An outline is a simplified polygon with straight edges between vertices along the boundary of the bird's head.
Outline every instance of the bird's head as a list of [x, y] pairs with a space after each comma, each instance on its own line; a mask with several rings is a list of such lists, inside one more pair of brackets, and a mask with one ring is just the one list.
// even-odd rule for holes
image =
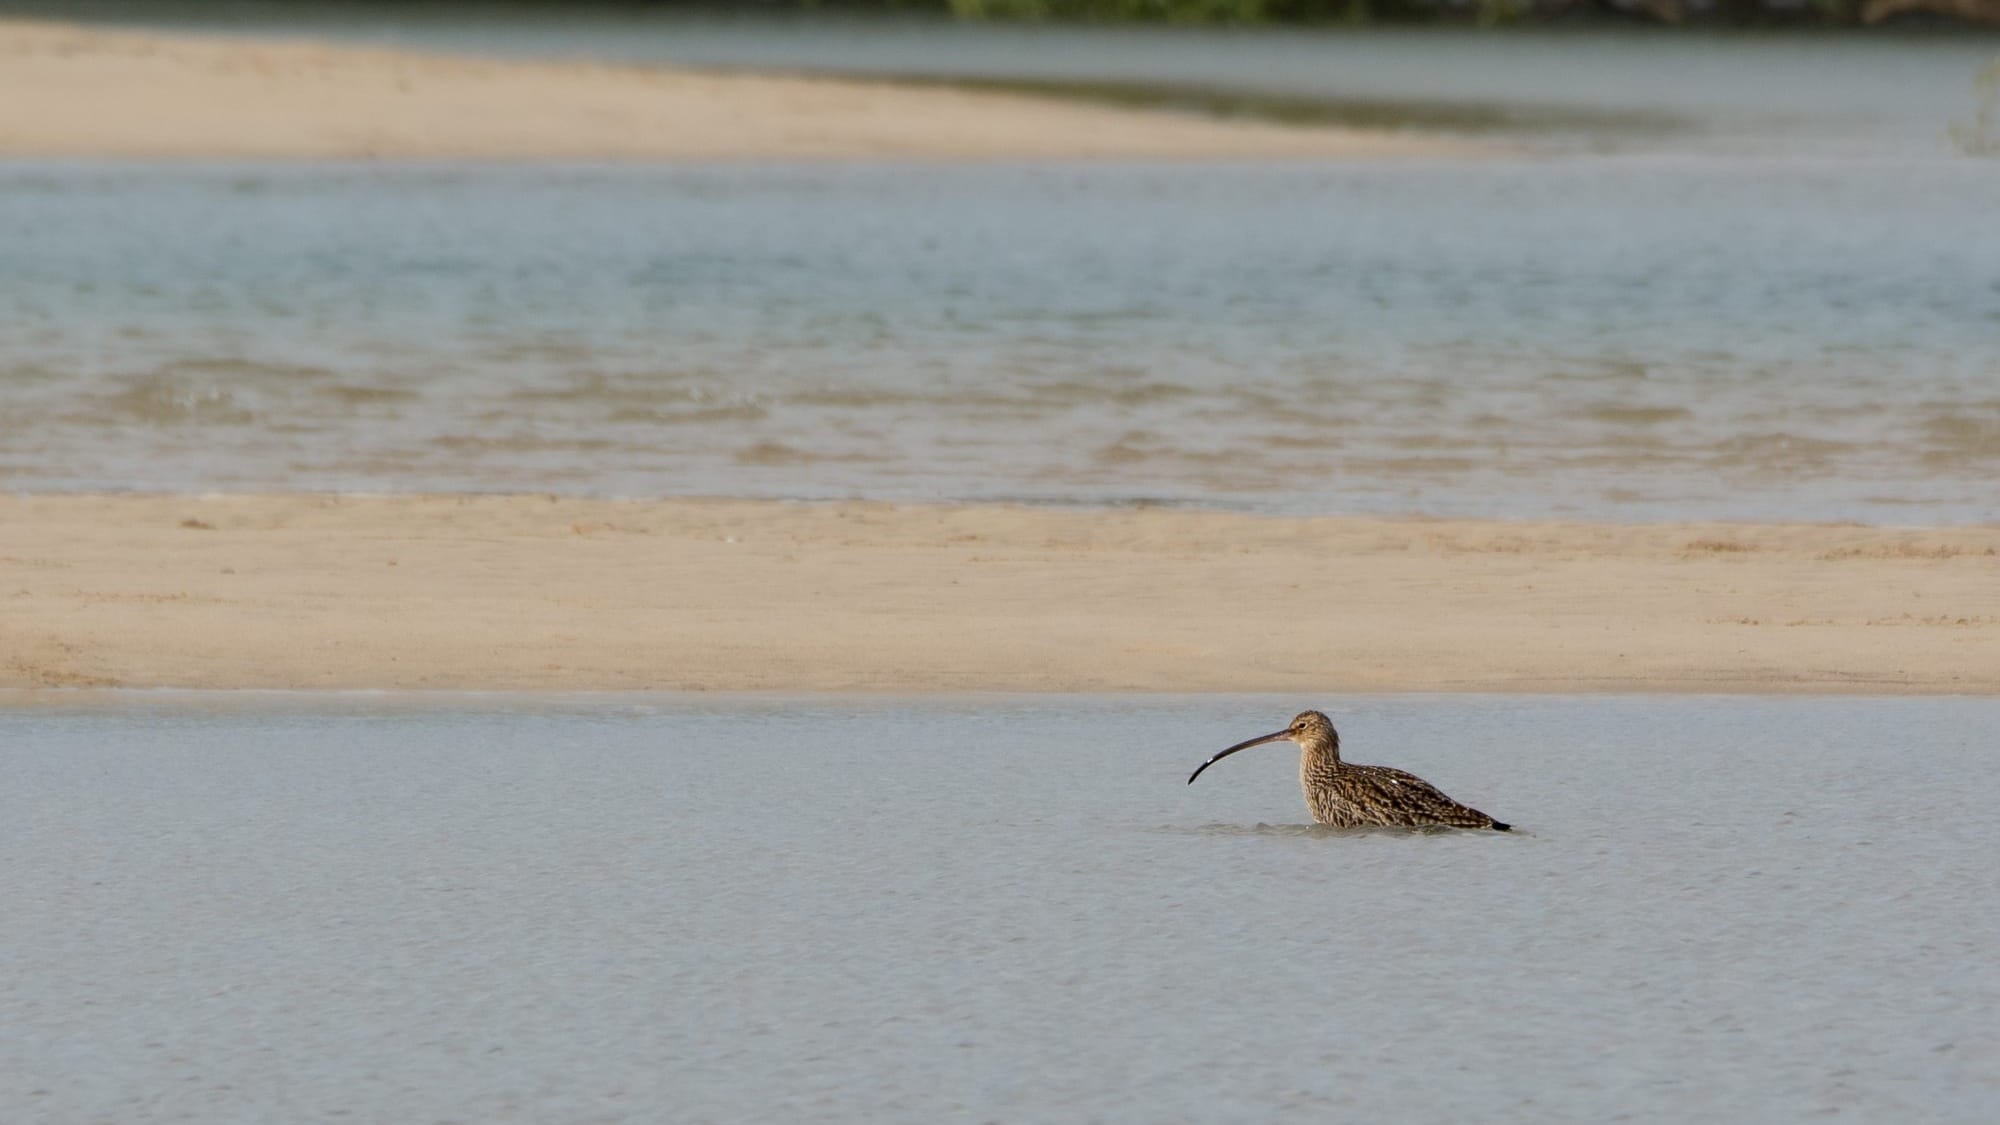
[[1324, 713], [1314, 710], [1306, 710], [1297, 715], [1285, 731], [1283, 736], [1305, 748], [1314, 744], [1337, 741], [1337, 734], [1332, 723]]
[[1188, 779], [1189, 785], [1209, 766], [1229, 755], [1255, 746], [1278, 741], [1292, 741], [1305, 750], [1338, 750], [1338, 734], [1325, 714], [1315, 710], [1308, 710], [1297, 715], [1285, 729], [1244, 741], [1219, 752], [1200, 765]]

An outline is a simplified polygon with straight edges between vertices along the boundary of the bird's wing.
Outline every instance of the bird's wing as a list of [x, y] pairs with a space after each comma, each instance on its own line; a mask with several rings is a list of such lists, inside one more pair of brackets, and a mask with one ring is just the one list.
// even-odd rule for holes
[[1388, 767], [1365, 767], [1371, 784], [1384, 804], [1417, 823], [1459, 824], [1483, 826], [1492, 820], [1485, 814], [1455, 801], [1431, 784], [1408, 772]]

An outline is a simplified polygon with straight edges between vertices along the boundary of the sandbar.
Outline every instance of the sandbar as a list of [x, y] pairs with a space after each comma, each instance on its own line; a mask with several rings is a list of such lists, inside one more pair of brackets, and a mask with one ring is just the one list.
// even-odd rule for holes
[[58, 688], [619, 690], [841, 692], [1283, 692], [1309, 700], [1322, 693], [1415, 691], [1994, 693], [2000, 690], [2000, 528], [1905, 529], [1791, 524], [1610, 524], [1347, 517], [1302, 519], [1158, 508], [1091, 510], [1013, 506], [698, 500], [617, 501], [538, 496], [42, 495], [0, 496], [0, 689]]
[[1330, 158], [1472, 154], [1486, 150], [1469, 142], [1398, 132], [1279, 125], [1084, 105], [1052, 98], [830, 78], [693, 71], [663, 67], [452, 56], [361, 45], [244, 39], [0, 19], [0, 156], [19, 158], [649, 160]]

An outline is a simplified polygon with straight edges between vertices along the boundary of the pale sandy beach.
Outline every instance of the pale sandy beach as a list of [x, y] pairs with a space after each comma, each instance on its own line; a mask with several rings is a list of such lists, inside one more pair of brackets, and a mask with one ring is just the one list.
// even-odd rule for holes
[[[1985, 54], [1930, 36], [1661, 33], [1639, 28], [1166, 27], [943, 19], [943, 5], [750, 4], [767, 18], [674, 6], [194, 4], [160, 15], [264, 38], [0, 21], [0, 822], [10, 865], [0, 924], [0, 1123], [275, 1120], [547, 1122], [1049, 1120], [1988, 1120], [2000, 1084], [1993, 792], [2000, 784], [2000, 398], [1991, 163], [1943, 148], [1969, 102]], [[1200, 101], [1218, 116], [1062, 102], [1098, 82]], [[1427, 121], [1436, 134], [1279, 126], [1225, 116], [1331, 108], [1351, 123]], [[1258, 739], [1307, 707], [1332, 713], [1338, 750]]]
[[2000, 689], [2000, 528], [1916, 531], [1811, 525], [1608, 525], [1341, 518], [1292, 520], [1213, 513], [716, 501], [613, 502], [531, 497], [124, 497], [43, 495], [0, 499], [0, 686], [552, 690], [1019, 691], [1642, 691], [1990, 693]]
[[[1285, 519], [1198, 511], [704, 501], [612, 502], [539, 497], [103, 496], [51, 493], [0, 497], [0, 688], [116, 687], [957, 692], [1660, 691], [1990, 693], [2000, 689], [2000, 528], [1897, 530], [1832, 525], [1501, 522], [1371, 518]], [[0, 155], [20, 157], [651, 159], [1324, 157], [1466, 152], [1455, 142], [1392, 134], [1277, 127], [940, 89], [636, 67], [447, 57], [364, 47], [222, 39], [0, 22]], [[206, 360], [127, 376], [119, 394], [98, 387], [69, 411], [145, 406], [130, 425], [227, 427], [256, 414], [200, 379]], [[1904, 427], [1979, 452], [1980, 425], [1953, 414]], [[1611, 403], [1612, 417], [1674, 421], [1687, 410]], [[1819, 447], [1781, 435], [1742, 442], [1796, 459]], [[397, 404], [421, 395], [341, 385], [345, 392]]]
[[1392, 133], [1223, 122], [1183, 114], [1122, 111], [1036, 98], [830, 79], [689, 72], [661, 68], [467, 58], [322, 43], [248, 41], [0, 20], [0, 155], [22, 157], [446, 159], [1239, 158], [1431, 155], [1477, 151], [1466, 143]]

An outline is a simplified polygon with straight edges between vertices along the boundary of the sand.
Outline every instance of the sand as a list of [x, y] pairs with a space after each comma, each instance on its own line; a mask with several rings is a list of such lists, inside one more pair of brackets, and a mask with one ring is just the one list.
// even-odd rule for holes
[[286, 158], [516, 159], [1131, 158], [1267, 158], [1458, 154], [1479, 151], [1468, 143], [1392, 133], [1223, 121], [1167, 112], [1137, 112], [1021, 96], [813, 78], [691, 72], [663, 68], [451, 57], [358, 46], [213, 38], [0, 20], [0, 156], [225, 159]]
[[1005, 507], [707, 501], [622, 502], [522, 497], [175, 496], [0, 496], [0, 688], [102, 687], [920, 692], [1267, 691], [1295, 694], [1390, 691], [1712, 691], [1990, 694], [2000, 690], [2000, 528], [1911, 531], [1812, 525], [1608, 525], [1358, 518], [1288, 519], [1164, 510], [1101, 512]]

